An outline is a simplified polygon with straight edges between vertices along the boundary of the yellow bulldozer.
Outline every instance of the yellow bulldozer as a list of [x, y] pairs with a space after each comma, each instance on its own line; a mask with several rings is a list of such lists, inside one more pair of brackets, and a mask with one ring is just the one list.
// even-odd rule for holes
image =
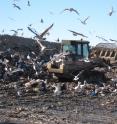
[[87, 80], [91, 82], [93, 81], [94, 82], [96, 81], [101, 82], [105, 81], [106, 77], [105, 78], [104, 72], [100, 71], [100, 69], [97, 70], [96, 68], [105, 68], [107, 69], [109, 65], [100, 57], [95, 57], [93, 56], [95, 52], [94, 51], [96, 50], [93, 50], [90, 48], [89, 41], [85, 41], [81, 39], [82, 40], [62, 40], [61, 46], [61, 50], [60, 54], [58, 54], [54, 55], [52, 59], [47, 63], [47, 68], [49, 73], [54, 73], [61, 79], [65, 78], [74, 80], [73, 79], [74, 76], [79, 74], [81, 71], [83, 72], [81, 78], [82, 76], [81, 80]]

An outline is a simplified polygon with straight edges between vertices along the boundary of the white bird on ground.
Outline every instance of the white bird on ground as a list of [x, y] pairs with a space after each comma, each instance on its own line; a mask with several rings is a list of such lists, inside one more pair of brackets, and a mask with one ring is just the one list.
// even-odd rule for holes
[[51, 86], [55, 88], [54, 92], [54, 96], [58, 96], [61, 95], [62, 92], [61, 89], [60, 83], [56, 83], [58, 84], [56, 86], [55, 84]]
[[81, 82], [78, 82], [77, 86], [74, 87], [74, 90], [76, 90], [80, 88], [80, 86]]
[[52, 73], [52, 77], [54, 80], [58, 80], [58, 77], [54, 74], [56, 73]]
[[28, 53], [27, 58], [29, 61], [31, 58]]
[[103, 90], [106, 88], [106, 84], [104, 82], [102, 87], [100, 87], [102, 91]]
[[33, 61], [33, 69], [36, 70], [36, 65]]
[[87, 82], [88, 81], [84, 80], [84, 84], [81, 84], [80, 87], [82, 89], [84, 89], [87, 84]]
[[15, 82], [14, 87], [15, 91], [16, 89], [17, 96], [21, 96], [22, 94], [22, 92], [19, 86], [19, 82]]
[[76, 81], [80, 80], [79, 79], [79, 76], [85, 71], [83, 70], [81, 71], [75, 76], [73, 80]]

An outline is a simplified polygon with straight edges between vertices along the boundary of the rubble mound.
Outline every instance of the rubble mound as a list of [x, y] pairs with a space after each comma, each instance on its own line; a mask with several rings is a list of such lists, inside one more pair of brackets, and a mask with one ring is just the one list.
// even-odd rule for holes
[[[34, 51], [35, 53], [39, 53], [40, 52], [40, 48], [34, 39], [21, 37], [16, 36], [4, 35], [0, 35], [0, 51], [5, 51], [6, 49], [10, 49], [9, 48], [18, 52], [22, 52], [25, 53], [23, 52], [29, 53], [27, 52]], [[51, 42], [47, 41], [40, 41], [44, 44], [43, 45], [50, 49], [54, 49], [52, 48], [56, 49], [56, 52], [59, 52], [60, 50], [60, 43]]]

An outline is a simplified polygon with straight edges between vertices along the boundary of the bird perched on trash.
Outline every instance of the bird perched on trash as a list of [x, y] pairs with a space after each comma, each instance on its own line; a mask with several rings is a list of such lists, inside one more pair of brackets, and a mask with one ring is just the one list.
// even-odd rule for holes
[[55, 88], [54, 92], [54, 96], [58, 96], [61, 95], [62, 92], [61, 89], [60, 83], [57, 83], [55, 86], [55, 84], [51, 86]]
[[17, 5], [15, 4], [11, 4], [14, 6], [15, 9], [15, 7], [20, 10], [22, 9]]
[[109, 16], [113, 16], [111, 15], [115, 12], [113, 8], [114, 7], [112, 7], [108, 14]]
[[28, 54], [26, 58], [29, 60], [31, 59], [30, 55]]
[[90, 17], [88, 15], [88, 17], [83, 20], [83, 21], [79, 19], [82, 24], [86, 25], [87, 23], [86, 22]]
[[66, 12], [64, 11], [75, 12], [78, 16], [79, 14], [79, 13], [76, 9], [72, 8], [68, 8], [64, 9], [61, 13]]
[[80, 35], [80, 36], [88, 38], [86, 35], [79, 33], [71, 30], [67, 30], [71, 32], [72, 32], [74, 36]]

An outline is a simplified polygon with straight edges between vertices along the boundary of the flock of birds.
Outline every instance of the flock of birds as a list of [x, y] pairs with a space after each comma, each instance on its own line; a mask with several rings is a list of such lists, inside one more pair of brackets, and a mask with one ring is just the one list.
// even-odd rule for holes
[[[14, 6], [12, 7], [19, 9], [17, 10], [21, 10], [21, 7], [15, 3], [11, 4]], [[27, 6], [31, 7], [29, 6], [31, 6], [30, 1], [27, 1]]]
[[[53, 93], [53, 96], [58, 97], [56, 96], [61, 96], [63, 94], [67, 93], [71, 93], [73, 95], [93, 96], [91, 97], [95, 96], [101, 96], [103, 97], [109, 94], [109, 95], [113, 96], [117, 95], [117, 80], [115, 81], [112, 80], [112, 84], [109, 84], [103, 83], [102, 86], [97, 85], [93, 84], [91, 84], [87, 83], [84, 79], [84, 83], [83, 84], [79, 81], [72, 82], [71, 84], [67, 83], [68, 82], [62, 83], [58, 82], [57, 84], [55, 81], [53, 76], [53, 81], [52, 79], [49, 83], [48, 79], [43, 80], [39, 79], [32, 79], [28, 81], [24, 84], [24, 86], [26, 90], [26, 92], [29, 92], [32, 88], [32, 91], [35, 91], [39, 93], [40, 92], [44, 94], [51, 92]], [[24, 94], [20, 93], [19, 95], [19, 89], [16, 89], [17, 93], [18, 96], [22, 96]], [[75, 83], [76, 82], [78, 83]], [[34, 85], [35, 84], [37, 85]], [[38, 87], [39, 86], [41, 87]]]
[[[74, 13], [78, 15], [80, 15], [80, 13], [77, 9], [71, 8], [66, 8], [64, 9], [59, 13], [62, 14], [66, 12]], [[73, 36], [80, 36], [86, 38], [87, 38], [89, 37], [85, 35], [76, 31], [71, 30], [67, 30], [73, 34]], [[90, 16], [88, 16], [82, 20], [79, 18], [77, 19], [84, 25], [86, 25], [88, 20], [89, 20]], [[21, 8], [18, 4], [17, 2], [20, 0], [14, 0], [14, 3], [12, 4], [14, 8], [15, 8], [19, 10], [21, 10]], [[9, 30], [15, 33], [12, 34], [14, 35], [18, 35], [18, 31], [22, 31], [21, 36], [23, 36], [24, 32], [23, 34], [23, 29], [21, 30]], [[115, 11], [113, 7], [112, 5], [112, 7], [108, 13], [109, 17], [110, 16], [114, 15], [112, 14], [115, 13]], [[102, 40], [108, 42], [106, 41], [109, 41], [104, 38], [100, 36], [95, 36], [98, 38]], [[27, 6], [30, 7], [31, 5], [30, 1], [28, 0], [27, 2]], [[42, 17], [40, 20], [40, 23], [44, 23], [44, 19]], [[114, 40], [110, 38], [110, 41], [116, 42], [117, 40]], [[2, 33], [4, 33], [4, 30], [2, 30]], [[52, 14], [53, 14], [53, 12], [49, 12]], [[9, 18], [13, 20], [13, 18], [10, 18], [9, 16]], [[32, 32], [29, 28], [28, 26], [28, 29]], [[32, 26], [32, 24], [28, 25], [31, 26]], [[58, 41], [60, 40], [55, 40]], [[33, 32], [34, 34], [34, 31]]]

